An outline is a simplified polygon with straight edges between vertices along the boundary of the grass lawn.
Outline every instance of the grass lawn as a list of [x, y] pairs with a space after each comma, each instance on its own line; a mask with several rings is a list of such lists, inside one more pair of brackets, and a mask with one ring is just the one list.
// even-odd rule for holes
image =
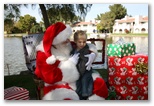
[[93, 69], [96, 71], [100, 74], [102, 78], [106, 79], [108, 77], [108, 73], [107, 69]]
[[148, 33], [134, 33], [122, 34], [118, 34], [112, 33], [111, 36], [148, 36]]
[[36, 88], [35, 90], [36, 86], [35, 83], [34, 83], [32, 75], [13, 75], [9, 76], [4, 76], [4, 89], [7, 88], [14, 86], [21, 87], [27, 89], [29, 92], [30, 99], [36, 99], [37, 95], [36, 92]]
[[[35, 100], [37, 97], [36, 88], [36, 84], [35, 84], [33, 79], [33, 75], [29, 74], [27, 75], [18, 75], [4, 76], [4, 89], [14, 86], [21, 87], [26, 89], [30, 92], [29, 93], [30, 100]], [[107, 69], [95, 69], [95, 71], [97, 71], [106, 81], [107, 79], [108, 74]]]

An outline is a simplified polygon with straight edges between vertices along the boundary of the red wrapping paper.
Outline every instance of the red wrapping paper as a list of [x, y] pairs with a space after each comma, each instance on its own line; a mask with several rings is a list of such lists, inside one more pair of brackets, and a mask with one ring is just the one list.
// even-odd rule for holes
[[14, 86], [6, 89], [4, 89], [4, 99], [7, 100], [28, 100], [29, 98], [29, 91], [24, 88]]
[[139, 63], [139, 62], [143, 62], [148, 64], [148, 57], [147, 55], [139, 54], [135, 54], [137, 55], [126, 56], [122, 58], [116, 57], [108, 57], [108, 61], [109, 75], [109, 89], [117, 93], [116, 97], [113, 99], [124, 100], [148, 100], [148, 72], [141, 74], [137, 73], [136, 70], [135, 65]]

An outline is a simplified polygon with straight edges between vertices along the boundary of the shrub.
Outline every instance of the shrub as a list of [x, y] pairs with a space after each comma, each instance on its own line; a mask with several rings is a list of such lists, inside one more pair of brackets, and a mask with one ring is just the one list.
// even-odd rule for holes
[[130, 33], [129, 30], [125, 29], [125, 33], [127, 34]]

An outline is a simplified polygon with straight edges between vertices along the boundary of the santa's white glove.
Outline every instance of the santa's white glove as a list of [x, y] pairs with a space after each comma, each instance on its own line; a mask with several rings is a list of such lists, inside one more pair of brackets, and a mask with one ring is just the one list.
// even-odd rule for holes
[[68, 59], [71, 61], [76, 65], [78, 63], [79, 55], [81, 53], [76, 53], [78, 54], [75, 54]]
[[84, 56], [89, 58], [87, 63], [86, 64], [87, 67], [86, 68], [89, 72], [90, 68], [91, 70], [92, 64], [93, 63], [96, 56], [96, 54], [94, 53], [90, 53], [92, 54], [84, 55]]

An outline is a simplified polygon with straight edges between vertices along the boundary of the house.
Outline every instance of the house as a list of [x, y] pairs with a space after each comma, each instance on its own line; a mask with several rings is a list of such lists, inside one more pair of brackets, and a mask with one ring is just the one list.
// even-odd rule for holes
[[76, 32], [78, 30], [83, 30], [87, 32], [88, 33], [96, 33], [97, 31], [97, 23], [100, 23], [96, 20], [93, 21], [83, 22], [81, 22], [75, 23], [72, 27], [73, 32]]
[[132, 33], [148, 33], [148, 16], [142, 16], [138, 15], [134, 17], [125, 16], [124, 18], [115, 20], [115, 23], [113, 27], [113, 33], [126, 33], [126, 31], [128, 31]]

